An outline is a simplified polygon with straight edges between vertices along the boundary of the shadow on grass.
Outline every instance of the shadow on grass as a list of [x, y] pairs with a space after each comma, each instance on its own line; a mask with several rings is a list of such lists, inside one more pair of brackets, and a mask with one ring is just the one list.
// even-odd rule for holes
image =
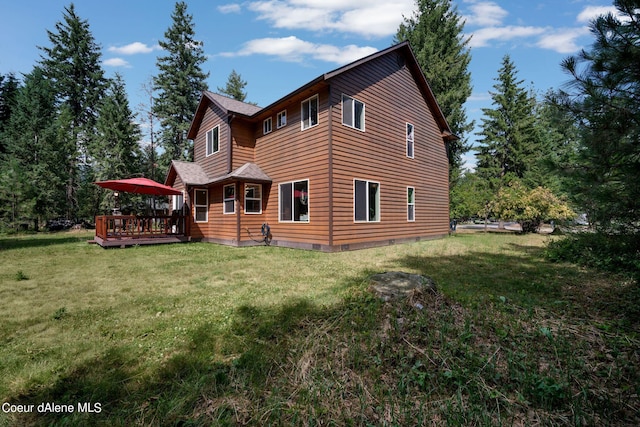
[[[426, 340], [419, 348], [408, 344], [421, 342], [434, 325], [418, 320], [411, 336], [407, 330], [414, 322], [404, 321], [405, 335], [396, 335], [396, 341], [385, 341], [378, 332], [390, 308], [365, 291], [371, 271], [343, 280], [341, 288], [349, 290], [341, 303], [330, 307], [320, 307], [305, 299], [289, 300], [278, 306], [266, 307], [249, 304], [237, 307], [231, 315], [231, 322], [225, 327], [203, 321], [187, 331], [188, 343], [175, 348], [155, 367], [141, 366], [129, 344], [116, 345], [97, 359], [76, 366], [64, 373], [55, 384], [35, 387], [26, 395], [7, 398], [12, 403], [39, 405], [42, 401], [76, 405], [76, 412], [68, 414], [12, 414], [10, 421], [15, 425], [249, 425], [272, 424], [308, 425], [332, 416], [325, 403], [332, 400], [343, 413], [342, 424], [377, 424], [386, 418], [388, 408], [379, 402], [390, 395], [410, 403], [404, 409], [410, 416], [415, 409], [416, 394], [427, 402], [426, 381], [432, 376], [444, 384], [443, 390], [456, 390], [447, 376], [452, 370], [426, 369], [434, 360], [418, 357], [428, 349]], [[589, 282], [590, 275], [565, 264], [550, 264], [541, 259], [540, 250], [528, 247], [514, 247], [514, 254], [471, 253], [463, 256], [441, 257], [406, 256], [395, 263], [434, 278], [444, 293], [469, 304], [502, 296], [516, 304], [546, 308], [557, 301], [578, 311], [591, 308], [578, 296], [581, 284]], [[449, 325], [444, 317], [448, 332], [438, 335], [441, 346], [431, 357], [443, 351], [442, 361], [470, 353], [473, 357], [461, 358], [460, 367], [473, 358], [479, 368], [476, 376], [484, 375], [491, 360], [498, 352], [486, 355], [470, 346], [471, 338], [462, 326]], [[304, 377], [305, 352], [323, 351], [325, 340], [333, 347], [317, 360], [325, 371], [321, 379]], [[494, 410], [487, 402], [497, 401], [500, 393], [481, 395], [475, 408], [483, 416]], [[77, 413], [77, 404], [100, 403], [100, 413]], [[373, 384], [382, 377], [389, 384], [398, 381], [398, 390]], [[401, 315], [418, 319], [422, 315], [414, 309]], [[523, 402], [507, 408], [514, 412], [526, 407]], [[501, 384], [503, 377], [486, 379], [491, 384]], [[616, 310], [610, 309], [602, 312], [612, 317]], [[447, 313], [437, 311], [429, 314], [436, 317]], [[482, 379], [476, 388], [487, 387]], [[351, 400], [341, 407], [342, 398]], [[386, 334], [399, 334], [391, 328]], [[523, 340], [523, 349], [531, 343]], [[457, 343], [458, 336], [468, 337]], [[470, 384], [466, 377], [460, 384]], [[330, 418], [338, 425], [340, 418]], [[462, 419], [470, 413], [461, 412]]]
[[22, 236], [6, 237], [0, 238], [0, 251], [7, 250], [43, 247], [73, 243], [86, 242], [89, 235], [88, 233], [71, 234], [71, 232], [42, 232], [35, 234]]
[[423, 275], [433, 278], [444, 293], [470, 307], [479, 307], [485, 302], [505, 299], [524, 308], [540, 307], [561, 314], [569, 313], [577, 317], [586, 316], [601, 317], [633, 329], [640, 327], [640, 288], [636, 284], [611, 275], [581, 268], [570, 264], [550, 262], [544, 258], [544, 248], [513, 243], [508, 245], [510, 251], [506, 253], [471, 252], [467, 254], [441, 257], [409, 255], [393, 261], [398, 264], [418, 271]]

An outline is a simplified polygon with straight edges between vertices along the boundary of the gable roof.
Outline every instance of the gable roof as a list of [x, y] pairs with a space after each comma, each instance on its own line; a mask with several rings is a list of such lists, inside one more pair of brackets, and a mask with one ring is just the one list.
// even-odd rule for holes
[[188, 134], [188, 139], [194, 139], [198, 128], [208, 105], [207, 100], [214, 103], [226, 113], [239, 114], [253, 120], [261, 113], [274, 108], [279, 104], [319, 84], [328, 84], [331, 79], [370, 61], [393, 52], [397, 52], [405, 56], [406, 65], [412, 73], [425, 100], [434, 113], [435, 120], [439, 127], [443, 138], [448, 141], [459, 139], [452, 131], [415, 57], [408, 41], [404, 41], [388, 48], [377, 52], [331, 71], [320, 76], [269, 105], [263, 108], [242, 102], [211, 92], [205, 91], [202, 96]]

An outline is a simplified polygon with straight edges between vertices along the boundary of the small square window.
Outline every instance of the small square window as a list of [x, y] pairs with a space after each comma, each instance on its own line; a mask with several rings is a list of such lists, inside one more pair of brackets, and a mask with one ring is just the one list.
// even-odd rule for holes
[[262, 194], [261, 190], [262, 186], [259, 184], [245, 184], [245, 214], [262, 214]]

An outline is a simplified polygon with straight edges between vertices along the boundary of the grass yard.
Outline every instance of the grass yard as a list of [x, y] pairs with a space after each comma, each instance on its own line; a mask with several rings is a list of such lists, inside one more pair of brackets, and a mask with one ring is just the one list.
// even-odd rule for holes
[[[198, 243], [107, 250], [86, 243], [90, 234], [75, 232], [0, 238], [0, 425], [301, 425], [640, 425], [640, 286], [626, 279], [544, 259], [545, 236], [531, 235], [462, 233], [440, 240], [332, 254], [268, 247], [234, 248]], [[435, 279], [437, 293], [415, 294], [408, 300], [384, 303], [367, 291], [371, 273], [395, 270], [419, 273]]]

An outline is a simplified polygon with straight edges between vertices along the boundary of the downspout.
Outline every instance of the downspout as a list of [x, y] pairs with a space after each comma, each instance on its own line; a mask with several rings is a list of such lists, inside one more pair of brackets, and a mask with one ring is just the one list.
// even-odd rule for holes
[[333, 246], [334, 220], [333, 197], [333, 161], [332, 138], [333, 109], [332, 90], [332, 86], [329, 85], [329, 107], [328, 115], [329, 113], [328, 134], [328, 185], [329, 189], [328, 202], [329, 206], [328, 229], [328, 241], [329, 251]]

